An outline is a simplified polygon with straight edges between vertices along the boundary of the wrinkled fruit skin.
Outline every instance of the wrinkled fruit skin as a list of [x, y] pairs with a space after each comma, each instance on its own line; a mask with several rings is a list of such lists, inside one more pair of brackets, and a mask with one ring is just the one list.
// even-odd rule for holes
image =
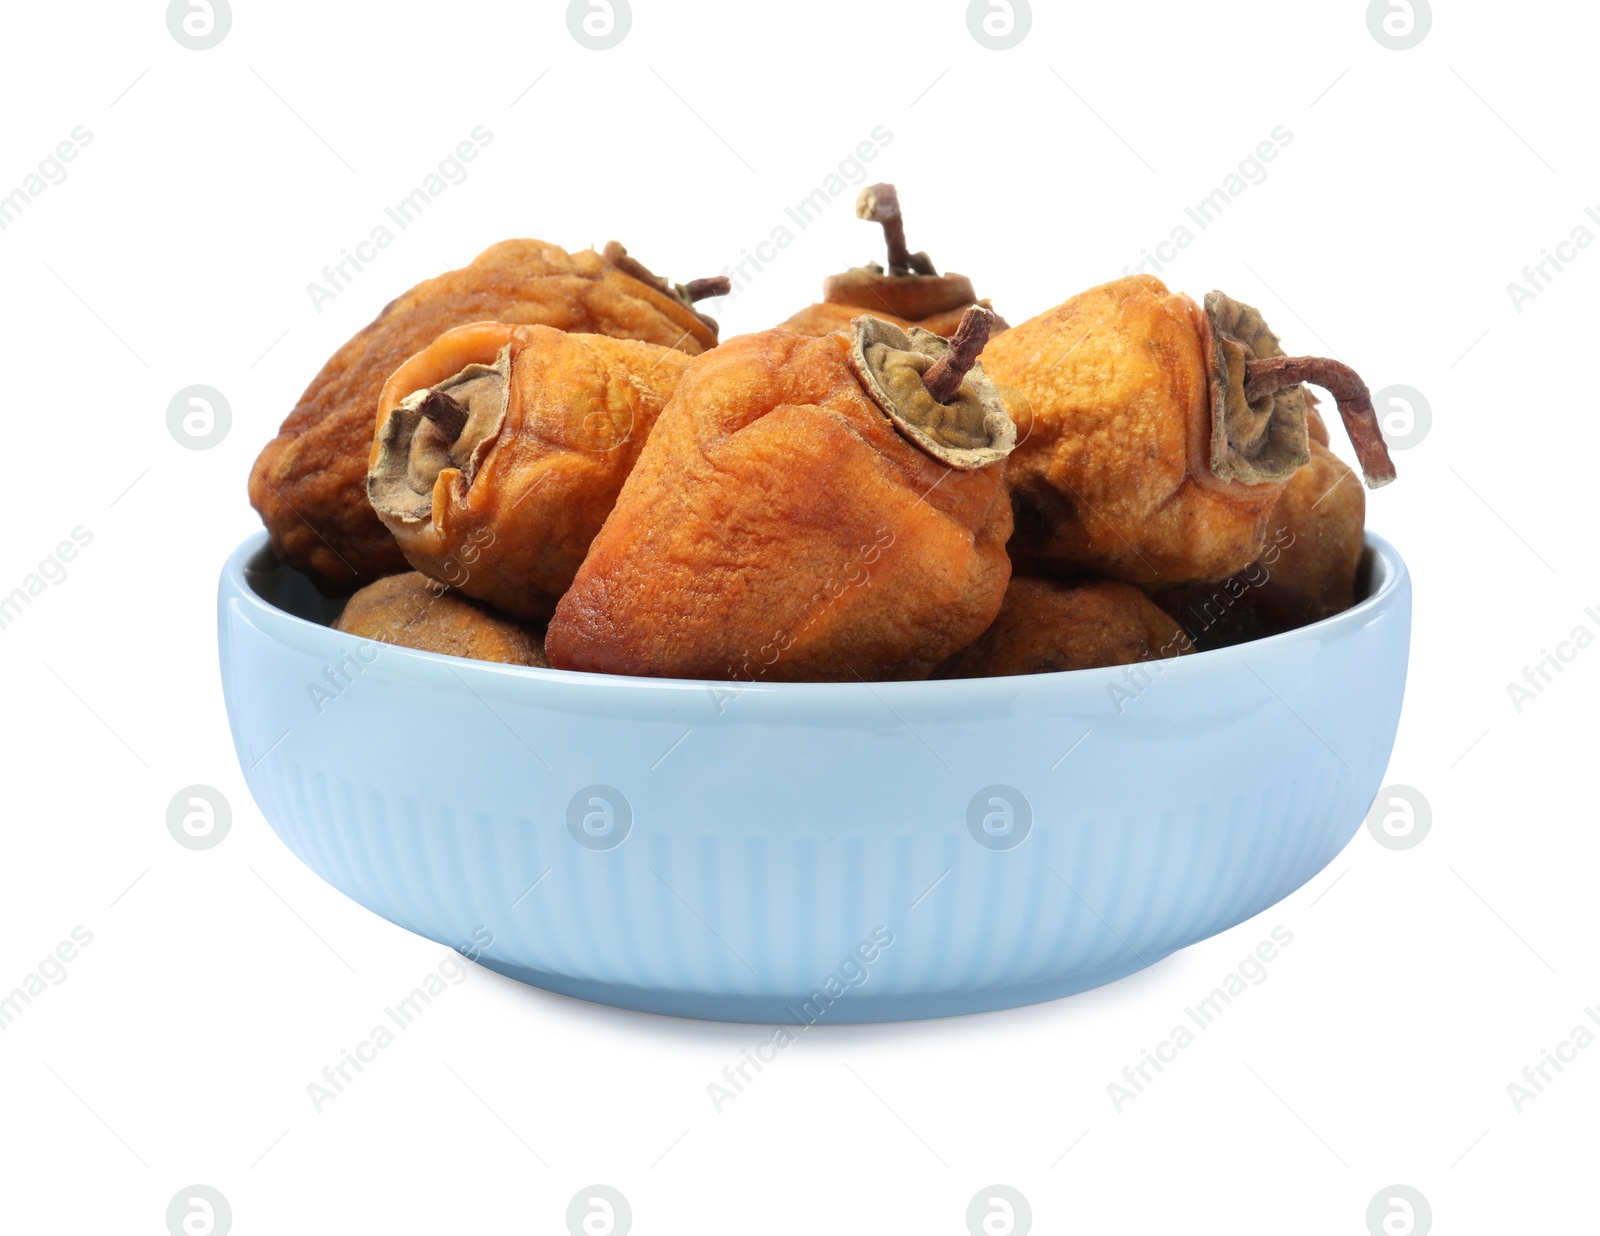
[[468, 484], [457, 469], [441, 471], [433, 489], [432, 520], [408, 522], [380, 514], [413, 568], [523, 620], [546, 620], [570, 584], [690, 359], [683, 352], [647, 343], [536, 326], [516, 327], [486, 323], [451, 330], [394, 374], [379, 402], [378, 427], [405, 395], [440, 382], [473, 363], [491, 364], [502, 346], [511, 345], [511, 364], [506, 415], [500, 432]]
[[1154, 277], [1141, 274], [1094, 288], [996, 337], [981, 358], [1018, 425], [1018, 445], [1008, 468], [1017, 526], [1013, 550], [1051, 573], [1098, 576], [1154, 588], [1223, 579], [1257, 558], [1281, 484], [1244, 484], [1218, 480], [1209, 464], [1211, 413], [1201, 311], [1188, 297], [1172, 294]]
[[1012, 527], [1001, 462], [975, 471], [952, 471], [911, 445], [864, 392], [848, 363], [848, 341], [839, 333], [811, 339], [778, 330], [733, 339], [691, 363], [549, 627], [546, 650], [557, 668], [630, 674], [749, 681], [816, 681], [926, 678], [937, 664], [978, 636], [999, 611], [1011, 567], [1004, 548]]
[[938, 668], [936, 678], [995, 677], [1115, 666], [1171, 657], [1194, 651], [1194, 646], [1180, 626], [1134, 586], [1106, 581], [1060, 582], [1021, 576], [1012, 579], [996, 620], [974, 643]]
[[341, 592], [405, 568], [405, 559], [366, 501], [364, 480], [379, 395], [387, 378], [402, 362], [450, 328], [483, 319], [646, 340], [693, 355], [716, 345], [715, 333], [678, 301], [618, 271], [591, 250], [570, 255], [558, 246], [535, 240], [508, 240], [488, 248], [469, 266], [423, 282], [387, 305], [373, 322], [338, 350], [320, 370], [252, 469], [248, 494], [269, 532], [277, 558], [310, 574], [326, 591]]
[[440, 586], [416, 571], [383, 578], [353, 594], [333, 627], [361, 638], [420, 650], [517, 665], [548, 667], [538, 629], [508, 618]]
[[[884, 311], [868, 310], [850, 305], [825, 302], [819, 302], [799, 311], [781, 324], [780, 328], [797, 334], [819, 336], [839, 330], [848, 331], [853, 320], [864, 313], [888, 321], [904, 330], [914, 326], [947, 338], [955, 331], [967, 306], [963, 306], [911, 322]], [[991, 337], [1008, 328], [1004, 320], [996, 315], [991, 326]], [[986, 308], [992, 308], [988, 299], [976, 302]]]
[[[799, 311], [780, 324], [779, 328], [796, 334], [817, 337], [837, 331], [849, 332], [853, 319], [870, 311], [853, 306], [823, 302], [818, 302]], [[870, 315], [889, 322], [903, 330], [909, 330], [913, 323], [884, 311], [874, 311]]]
[[1187, 629], [1201, 648], [1224, 647], [1291, 630], [1344, 611], [1355, 603], [1358, 572], [1364, 548], [1365, 491], [1360, 477], [1325, 446], [1326, 432], [1312, 414], [1311, 461], [1291, 475], [1269, 517], [1266, 545], [1257, 561], [1223, 582], [1158, 592], [1153, 600]]
[[[1365, 489], [1361, 477], [1315, 438], [1310, 444], [1311, 461], [1293, 474], [1268, 518], [1269, 542], [1283, 546], [1274, 561], [1268, 564], [1273, 582], [1300, 600], [1307, 623], [1350, 609], [1355, 601], [1357, 575], [1364, 548]], [[1292, 539], [1284, 540], [1279, 530], [1286, 530]]]

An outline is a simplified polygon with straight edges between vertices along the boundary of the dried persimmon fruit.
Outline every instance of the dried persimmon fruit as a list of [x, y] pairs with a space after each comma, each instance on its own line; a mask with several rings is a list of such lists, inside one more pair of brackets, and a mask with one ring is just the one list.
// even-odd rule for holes
[[936, 678], [995, 677], [1115, 666], [1172, 657], [1194, 651], [1194, 645], [1182, 628], [1136, 587], [1123, 583], [1087, 580], [1067, 582], [1014, 575], [995, 621], [977, 640], [938, 668]]
[[[907, 330], [914, 326], [944, 337], [950, 336], [959, 324], [967, 305], [962, 306], [912, 322], [880, 310], [869, 311], [850, 304], [819, 302], [799, 311], [780, 324], [780, 328], [799, 334], [817, 336], [840, 330], [848, 331], [855, 317], [867, 313]], [[991, 334], [1006, 328], [997, 316]], [[973, 302], [992, 311], [991, 303], [985, 299]]]
[[820, 335], [836, 330], [848, 330], [852, 318], [863, 311], [906, 329], [913, 325], [943, 337], [952, 334], [966, 309], [975, 304], [991, 310], [990, 334], [1005, 330], [1008, 325], [993, 312], [988, 300], [978, 300], [971, 281], [964, 275], [937, 272], [927, 253], [908, 251], [898, 193], [892, 184], [882, 183], [865, 187], [856, 200], [857, 217], [881, 224], [887, 248], [887, 268], [875, 261], [825, 278], [823, 302], [804, 308], [780, 325], [799, 334]]
[[1201, 648], [1223, 647], [1291, 630], [1344, 611], [1354, 604], [1364, 547], [1365, 492], [1355, 472], [1324, 445], [1327, 435], [1314, 411], [1311, 415], [1310, 461], [1288, 479], [1269, 517], [1266, 545], [1256, 560], [1221, 583], [1198, 584], [1155, 593], [1154, 601], [1188, 630]]
[[1337, 361], [1286, 355], [1258, 312], [1216, 291], [1206, 295], [1204, 309], [1145, 274], [1093, 288], [996, 337], [985, 352], [985, 365], [1018, 424], [1019, 444], [1008, 468], [1017, 524], [1014, 551], [1048, 571], [1110, 578], [1154, 588], [1225, 579], [1256, 559], [1263, 548], [1272, 511], [1287, 481], [1310, 459], [1303, 381], [1332, 391], [1370, 487], [1385, 484], [1395, 475], [1361, 377]]
[[[849, 331], [855, 318], [869, 312], [857, 306], [819, 302], [806, 307], [779, 324], [779, 328], [796, 334], [816, 337], [839, 331]], [[910, 330], [914, 323], [882, 310], [871, 311], [873, 316], [906, 331]]]
[[535, 326], [483, 322], [448, 331], [394, 372], [379, 396], [365, 487], [372, 506], [411, 566], [517, 618], [547, 619], [572, 580], [688, 362], [685, 352], [655, 344]]
[[481, 660], [536, 667], [548, 667], [538, 628], [509, 618], [465, 597], [416, 571], [390, 576], [363, 587], [351, 597], [333, 626], [340, 631], [366, 639], [421, 650]]
[[976, 307], [951, 341], [862, 316], [851, 333], [806, 338], [778, 329], [732, 339], [690, 363], [549, 627], [546, 650], [557, 668], [657, 676], [752, 681], [920, 679], [986, 629], [1000, 607], [1011, 568], [1004, 549], [1012, 524], [1003, 471], [1016, 431], [976, 358], [987, 328], [987, 312]]
[[693, 293], [714, 294], [706, 280], [678, 289], [656, 279], [613, 244], [606, 257], [589, 249], [575, 254], [538, 240], [508, 240], [488, 248], [468, 266], [425, 281], [399, 296], [327, 361], [253, 465], [249, 487], [250, 500], [262, 517], [278, 559], [309, 574], [327, 591], [347, 591], [374, 578], [405, 569], [405, 559], [366, 501], [364, 478], [379, 394], [392, 371], [451, 327], [484, 320], [531, 324], [647, 341], [694, 355], [716, 346], [717, 324], [694, 310], [689, 298]]
[[1298, 625], [1328, 617], [1351, 607], [1356, 601], [1357, 578], [1364, 549], [1365, 490], [1355, 472], [1316, 437], [1310, 439], [1310, 461], [1290, 477], [1268, 519], [1269, 550], [1260, 559], [1275, 585], [1296, 599], [1300, 614]]

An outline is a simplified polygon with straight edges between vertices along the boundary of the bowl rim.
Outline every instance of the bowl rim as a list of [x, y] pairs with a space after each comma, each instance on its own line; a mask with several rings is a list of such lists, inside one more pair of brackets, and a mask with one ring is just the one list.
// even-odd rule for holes
[[[385, 661], [394, 654], [399, 665], [444, 667], [458, 675], [466, 668], [500, 681], [508, 679], [601, 689], [671, 691], [676, 690], [777, 693], [813, 701], [827, 693], [889, 692], [895, 694], [981, 695], [1002, 686], [1012, 691], [1049, 685], [1095, 685], [1122, 678], [1128, 666], [1112, 666], [1024, 675], [896, 681], [820, 682], [754, 681], [653, 677], [510, 665], [385, 644]], [[1410, 575], [1402, 556], [1388, 540], [1368, 529], [1363, 530], [1363, 573], [1371, 577], [1370, 593], [1345, 611], [1291, 630], [1229, 646], [1162, 660], [1163, 673], [1195, 674], [1237, 662], [1250, 655], [1312, 640], [1348, 636], [1409, 593]], [[372, 642], [289, 612], [262, 596], [248, 581], [247, 567], [271, 546], [268, 532], [256, 529], [237, 546], [224, 563], [219, 580], [219, 602], [243, 603], [252, 613], [251, 623], [278, 642], [303, 647], [306, 639], [329, 640], [354, 648]]]

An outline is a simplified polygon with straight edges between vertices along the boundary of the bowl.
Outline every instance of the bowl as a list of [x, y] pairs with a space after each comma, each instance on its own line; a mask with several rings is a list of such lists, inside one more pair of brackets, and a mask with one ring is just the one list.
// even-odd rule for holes
[[327, 627], [338, 606], [274, 558], [262, 533], [233, 553], [219, 579], [219, 647], [228, 718], [245, 779], [264, 817], [294, 854], [335, 888], [390, 921], [527, 984], [604, 1004], [694, 1018], [800, 1025], [928, 1018], [1015, 1006], [1068, 995], [1115, 980], [1261, 912], [1319, 873], [1358, 829], [1380, 786], [1396, 734], [1408, 661], [1411, 601], [1407, 568], [1387, 541], [1367, 535], [1360, 603], [1331, 619], [1252, 643], [1137, 666], [989, 679], [882, 683], [726, 683], [601, 675], [498, 665], [372, 643]]

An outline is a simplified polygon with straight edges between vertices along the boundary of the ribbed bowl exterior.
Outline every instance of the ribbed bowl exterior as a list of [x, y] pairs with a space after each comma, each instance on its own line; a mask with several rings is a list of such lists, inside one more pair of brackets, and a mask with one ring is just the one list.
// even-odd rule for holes
[[968, 681], [741, 685], [603, 676], [499, 666], [366, 643], [321, 624], [321, 604], [303, 581], [274, 565], [260, 534], [229, 559], [219, 586], [219, 647], [229, 720], [245, 777], [264, 816], [294, 853], [332, 885], [383, 917], [528, 983], [609, 1004], [677, 1015], [773, 1023], [895, 1020], [1004, 1008], [1081, 991], [1138, 969], [1267, 909], [1321, 870], [1358, 828], [1381, 783], [1397, 729], [1409, 649], [1410, 581], [1389, 544], [1369, 534], [1370, 596], [1346, 614], [1285, 635], [1143, 667]]

